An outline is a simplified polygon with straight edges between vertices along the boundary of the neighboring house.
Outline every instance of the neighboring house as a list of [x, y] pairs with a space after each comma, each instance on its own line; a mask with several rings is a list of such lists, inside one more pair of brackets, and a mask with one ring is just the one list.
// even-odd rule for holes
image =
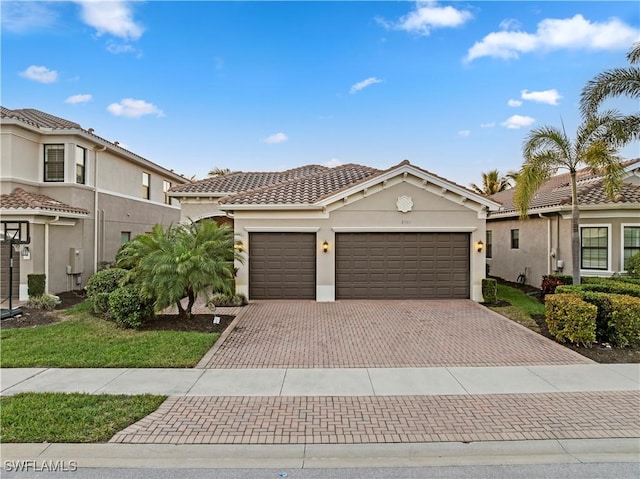
[[405, 161], [385, 171], [353, 164], [330, 168], [312, 165], [281, 172], [249, 173], [237, 172], [172, 188], [171, 195], [180, 201], [183, 221], [210, 218], [233, 226], [239, 248], [246, 253], [246, 263], [237, 265], [236, 291], [245, 294], [251, 299], [308, 299], [322, 301], [357, 298], [390, 299], [434, 298], [469, 298], [481, 302], [481, 281], [485, 275], [485, 255], [483, 247], [487, 210], [497, 210], [498, 204], [469, 190]]
[[[503, 205], [501, 211], [492, 211], [487, 220], [487, 263], [491, 275], [516, 282], [520, 275], [526, 275], [520, 280], [534, 286], [540, 286], [543, 276], [556, 272], [572, 273], [571, 240], [571, 192], [569, 172], [550, 178], [533, 196], [527, 220], [520, 220], [513, 204], [514, 188], [492, 195], [491, 199]], [[603, 188], [603, 178], [586, 169], [578, 171], [577, 179], [580, 213], [580, 240], [581, 276], [610, 276], [617, 273], [624, 273], [627, 259], [640, 250], [640, 159], [624, 161], [625, 177], [623, 188], [613, 202], [608, 198]]]
[[[166, 225], [180, 221], [179, 203], [166, 194], [170, 187], [187, 183], [185, 178], [94, 134], [92, 129], [84, 129], [79, 124], [33, 109], [10, 110], [2, 107], [0, 120], [1, 136], [0, 215], [2, 221], [28, 221], [30, 225], [31, 244], [20, 246], [13, 263], [19, 270], [19, 299], [27, 299], [27, 275], [31, 273], [46, 274], [47, 291], [54, 293], [82, 288], [103, 262], [111, 262], [122, 243], [142, 233], [148, 232], [156, 222]], [[8, 276], [5, 244], [0, 281], [3, 285], [2, 300], [6, 300], [8, 290], [5, 286]]]

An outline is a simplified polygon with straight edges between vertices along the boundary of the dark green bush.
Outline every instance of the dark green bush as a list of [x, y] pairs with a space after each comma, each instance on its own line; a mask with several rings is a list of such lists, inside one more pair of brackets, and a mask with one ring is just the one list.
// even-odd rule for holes
[[139, 287], [134, 284], [128, 284], [118, 288], [111, 293], [108, 300], [110, 316], [118, 323], [126, 327], [133, 328], [137, 328], [141, 326], [146, 322], [154, 317], [153, 304], [151, 301], [142, 298]]
[[568, 286], [560, 286], [555, 290], [558, 292], [565, 292], [588, 291], [605, 293], [620, 294], [637, 297], [640, 297], [640, 285], [629, 282], [621, 281], [615, 279], [603, 278], [583, 278], [583, 283], [579, 285], [567, 287]]
[[482, 293], [485, 303], [492, 304], [496, 303], [497, 299], [497, 280], [492, 278], [486, 278], [482, 280]]
[[640, 279], [640, 252], [639, 252], [629, 258], [627, 264], [627, 274], [632, 278], [636, 279]]
[[632, 346], [636, 346], [640, 345], [640, 298], [617, 295], [610, 295], [611, 309], [610, 328], [612, 332], [611, 337], [612, 342], [618, 346], [623, 347], [628, 345]]
[[545, 317], [547, 326], [551, 335], [555, 337], [559, 342], [569, 341], [575, 344], [581, 344], [587, 346], [591, 345], [596, 339], [596, 323], [597, 307], [584, 301], [577, 294], [571, 294], [555, 293], [557, 294], [547, 296], [545, 303], [546, 307]]
[[109, 295], [119, 287], [127, 272], [126, 270], [119, 268], [110, 268], [97, 272], [89, 278], [86, 288], [87, 296], [87, 300], [91, 303], [94, 313], [103, 314], [109, 312]]
[[596, 339], [600, 342], [613, 342], [613, 332], [610, 325], [612, 317], [612, 307], [611, 298], [617, 296], [612, 294], [589, 291], [579, 291], [577, 294], [585, 301], [597, 307], [596, 326]]
[[244, 294], [235, 294], [233, 295], [221, 293], [215, 293], [210, 299], [209, 303], [215, 306], [224, 307], [231, 307], [244, 306], [248, 304], [248, 300]]
[[45, 292], [46, 276], [45, 274], [27, 274], [28, 286], [28, 297], [38, 297], [44, 295]]

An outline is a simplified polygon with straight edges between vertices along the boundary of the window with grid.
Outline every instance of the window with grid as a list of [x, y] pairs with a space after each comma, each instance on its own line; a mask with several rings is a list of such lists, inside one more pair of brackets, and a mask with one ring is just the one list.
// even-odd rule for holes
[[64, 144], [49, 144], [44, 146], [44, 182], [64, 182]]
[[122, 245], [129, 242], [131, 239], [131, 232], [126, 231], [122, 231], [121, 234], [121, 241], [120, 239], [121, 245]]
[[486, 258], [492, 258], [492, 230], [487, 230], [486, 233]]
[[143, 171], [142, 176], [142, 198], [146, 199], [150, 199], [150, 174]]
[[581, 268], [595, 270], [608, 270], [608, 227], [581, 227]]
[[519, 249], [519, 229], [513, 229], [510, 231], [511, 245], [511, 249]]
[[76, 145], [75, 157], [76, 161], [76, 183], [81, 184], [85, 184], [86, 180], [86, 149]]
[[163, 181], [164, 203], [168, 205], [172, 204], [171, 203], [171, 198], [168, 194], [169, 189], [172, 187], [171, 182], [164, 180]]
[[628, 261], [631, 257], [640, 252], [640, 226], [625, 226], [623, 234], [623, 265], [624, 265], [623, 269], [626, 270]]

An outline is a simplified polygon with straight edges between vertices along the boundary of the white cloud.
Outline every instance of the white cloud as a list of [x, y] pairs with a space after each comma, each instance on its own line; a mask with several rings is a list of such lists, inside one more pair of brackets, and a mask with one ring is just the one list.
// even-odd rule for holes
[[92, 100], [92, 95], [90, 94], [76, 94], [78, 95], [73, 95], [69, 97], [65, 100], [65, 103], [74, 104], [86, 103]]
[[563, 49], [605, 50], [625, 50], [640, 38], [640, 30], [627, 25], [617, 18], [612, 18], [605, 22], [592, 22], [578, 14], [571, 18], [563, 19], [546, 19], [539, 22], [535, 33], [529, 33], [521, 31], [502, 31], [490, 33], [470, 48], [465, 59], [467, 61], [486, 56], [504, 59], [518, 58], [521, 54], [536, 51], [549, 51]]
[[113, 54], [126, 54], [128, 53], [135, 54], [138, 59], [142, 56], [142, 52], [131, 45], [126, 43], [119, 43], [111, 40], [107, 42], [106, 47], [107, 51]]
[[46, 67], [42, 66], [31, 65], [26, 69], [22, 72], [19, 73], [19, 75], [27, 79], [46, 84], [56, 82], [58, 78], [58, 72], [54, 70], [51, 70]]
[[383, 80], [378, 79], [375, 77], [370, 77], [353, 85], [350, 90], [351, 94], [355, 93], [371, 85], [383, 82]]
[[500, 124], [509, 129], [518, 129], [530, 126], [532, 124], [536, 121], [534, 118], [527, 116], [517, 115], [513, 115]]
[[323, 166], [325, 166], [329, 168], [332, 168], [340, 166], [344, 164], [342, 161], [336, 158], [332, 158], [323, 164]]
[[552, 105], [558, 105], [558, 100], [562, 98], [562, 97], [556, 89], [549, 89], [551, 90], [539, 91], [534, 91], [530, 92], [526, 90], [521, 90], [521, 99]]
[[507, 103], [508, 106], [513, 107], [517, 107], [521, 106], [523, 102], [519, 100], [511, 99], [509, 99]]
[[522, 28], [522, 26], [521, 22], [516, 19], [510, 18], [504, 20], [500, 22], [500, 26], [499, 24], [501, 30], [517, 30]]
[[381, 18], [376, 20], [387, 29], [395, 29], [426, 36], [430, 34], [433, 29], [457, 27], [462, 25], [473, 17], [469, 11], [457, 9], [451, 6], [441, 7], [435, 1], [419, 2], [416, 2], [415, 9], [408, 14], [402, 17], [396, 22], [390, 22]]
[[115, 116], [123, 116], [129, 118], [138, 118], [147, 115], [154, 115], [158, 117], [162, 117], [165, 116], [162, 110], [152, 104], [142, 100], [128, 98], [122, 100], [118, 103], [112, 103], [107, 108], [108, 111]]
[[269, 136], [263, 140], [264, 143], [271, 144], [276, 144], [284, 142], [288, 140], [288, 139], [287, 135], [281, 132], [277, 133]]
[[3, 30], [9, 31], [15, 33], [24, 33], [30, 31], [40, 31], [45, 28], [55, 25], [57, 18], [57, 14], [45, 2], [23, 1], [2, 1], [2, 14], [0, 17]]
[[104, 1], [82, 0], [78, 2], [81, 7], [81, 16], [83, 21], [90, 26], [96, 29], [98, 35], [109, 34], [127, 40], [136, 40], [140, 38], [144, 32], [144, 28], [134, 20], [131, 2], [123, 1]]
[[481, 123], [480, 126], [482, 128], [492, 128], [496, 126], [495, 122], [489, 122], [487, 123]]
[[471, 131], [469, 130], [460, 130], [459, 132], [458, 130], [458, 135], [462, 137], [467, 137], [471, 135]]

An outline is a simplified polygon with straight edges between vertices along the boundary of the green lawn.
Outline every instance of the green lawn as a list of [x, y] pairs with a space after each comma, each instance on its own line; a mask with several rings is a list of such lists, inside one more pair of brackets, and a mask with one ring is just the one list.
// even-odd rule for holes
[[512, 306], [488, 306], [493, 310], [539, 333], [540, 330], [532, 316], [541, 314], [544, 315], [545, 311], [545, 306], [534, 297], [529, 296], [520, 290], [506, 285], [498, 284], [497, 300], [509, 302]]
[[94, 395], [75, 393], [71, 394], [59, 393], [22, 393], [14, 396], [5, 397], [0, 400], [0, 442], [5, 443], [79, 443], [106, 442], [116, 433], [143, 418], [157, 409], [166, 398], [165, 396], [143, 395], [132, 396], [116, 395]]
[[65, 320], [59, 323], [30, 328], [7, 329], [0, 332], [0, 366], [4, 368], [17, 367], [77, 367], [81, 368], [118, 367], [161, 367], [174, 368], [193, 367], [218, 339], [219, 334], [175, 331], [140, 331], [118, 328], [116, 324], [93, 316], [77, 308], [72, 310]]

